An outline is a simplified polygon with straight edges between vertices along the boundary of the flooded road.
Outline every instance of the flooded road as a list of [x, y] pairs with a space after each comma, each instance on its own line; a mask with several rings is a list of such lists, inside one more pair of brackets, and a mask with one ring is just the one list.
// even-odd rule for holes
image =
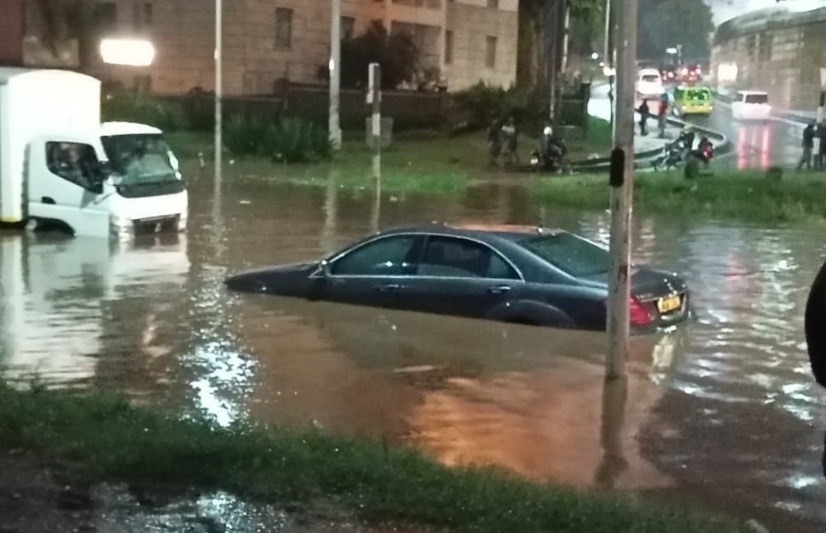
[[751, 228], [647, 218], [634, 221], [636, 260], [675, 269], [690, 280], [700, 320], [688, 329], [662, 337], [634, 339], [629, 384], [603, 388], [601, 363], [606, 339], [598, 335], [230, 293], [222, 286], [227, 273], [261, 265], [319, 257], [377, 228], [428, 221], [520, 223], [565, 227], [605, 242], [610, 229], [604, 213], [581, 214], [535, 209], [519, 188], [483, 187], [454, 199], [385, 196], [379, 206], [370, 192], [240, 182], [227, 187], [219, 210], [214, 207], [209, 179], [192, 187], [189, 234], [110, 248], [89, 240], [0, 233], [0, 364], [6, 377], [123, 391], [142, 401], [206, 413], [224, 424], [241, 417], [304, 427], [315, 426], [412, 445], [447, 464], [483, 463], [503, 465], [529, 477], [581, 486], [629, 489], [763, 521], [778, 531], [814, 532], [826, 529], [826, 495], [819, 471], [824, 422], [822, 396], [810, 376], [802, 332], [802, 314], [809, 285], [823, 258], [821, 231]]

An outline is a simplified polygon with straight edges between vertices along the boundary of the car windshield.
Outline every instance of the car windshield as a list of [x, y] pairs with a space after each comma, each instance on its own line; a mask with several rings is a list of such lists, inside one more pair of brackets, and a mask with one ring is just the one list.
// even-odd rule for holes
[[177, 160], [161, 134], [132, 134], [108, 136], [102, 138], [102, 143], [112, 169], [113, 175], [118, 176], [122, 179], [124, 184], [133, 185], [145, 183], [155, 183], [171, 181], [179, 178]]
[[686, 98], [693, 101], [697, 101], [704, 102], [710, 100], [710, 91], [704, 90], [690, 90], [686, 92]]
[[537, 256], [567, 273], [575, 277], [587, 277], [607, 273], [609, 269], [609, 254], [606, 249], [592, 242], [568, 233], [561, 233], [553, 235], [545, 235], [520, 242], [520, 245]]
[[764, 104], [768, 103], [768, 94], [747, 94], [745, 97], [745, 102], [755, 104]]
[[642, 79], [642, 81], [654, 83], [659, 82], [660, 80], [659, 76], [651, 74], [652, 75], [643, 75], [641, 79]]

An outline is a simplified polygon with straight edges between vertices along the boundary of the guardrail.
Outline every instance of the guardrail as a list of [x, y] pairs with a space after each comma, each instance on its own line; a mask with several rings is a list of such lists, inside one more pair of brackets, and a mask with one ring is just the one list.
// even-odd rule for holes
[[[606, 156], [587, 160], [572, 162], [571, 165], [572, 170], [576, 172], [601, 172], [610, 170], [610, 156]], [[695, 131], [705, 134], [714, 144], [716, 154], [722, 154], [731, 150], [731, 142], [728, 137], [721, 133], [695, 124], [690, 124]], [[634, 153], [635, 168], [640, 169], [648, 167], [651, 160], [659, 156], [663, 153], [664, 147]], [[668, 123], [682, 129], [687, 123], [681, 120], [673, 118], [667, 118]]]

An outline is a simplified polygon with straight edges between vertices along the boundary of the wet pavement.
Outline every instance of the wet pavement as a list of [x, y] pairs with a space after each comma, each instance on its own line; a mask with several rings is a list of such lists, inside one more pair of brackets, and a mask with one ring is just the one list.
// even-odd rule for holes
[[[765, 123], [759, 122], [738, 122], [732, 118], [729, 105], [715, 100], [713, 112], [708, 116], [696, 116], [682, 117], [687, 122], [719, 132], [726, 136], [732, 144], [730, 153], [715, 155], [712, 165], [716, 168], [744, 170], [764, 170], [774, 166], [790, 169], [795, 167], [802, 153], [801, 145], [802, 127], [798, 124], [787, 121], [773, 120]], [[610, 117], [610, 105], [606, 85], [594, 87], [589, 105], [589, 114], [603, 118]], [[638, 150], [648, 149], [651, 145], [651, 137], [642, 137], [638, 135], [634, 140]], [[668, 133], [670, 137], [677, 138], [679, 129], [671, 127]], [[650, 125], [655, 126], [656, 122], [652, 118]]]
[[689, 279], [700, 320], [689, 328], [660, 337], [634, 339], [628, 386], [602, 387], [603, 335], [545, 329], [250, 295], [229, 294], [221, 284], [228, 273], [260, 265], [319, 257], [381, 226], [434, 221], [546, 224], [578, 231], [603, 242], [609, 237], [608, 216], [534, 208], [523, 189], [498, 185], [475, 188], [460, 197], [444, 199], [397, 195], [377, 203], [371, 191], [347, 192], [336, 187], [273, 186], [231, 178], [217, 210], [208, 176], [192, 184], [190, 234], [107, 248], [98, 241], [0, 233], [0, 362], [6, 377], [122, 391], [141, 401], [204, 413], [225, 424], [242, 416], [303, 427], [313, 426], [413, 445], [446, 464], [484, 463], [503, 465], [529, 477], [585, 487], [620, 488], [763, 521], [775, 531], [816, 532], [826, 529], [826, 498], [819, 466], [824, 422], [821, 393], [811, 378], [804, 350], [802, 316], [809, 285], [824, 258], [821, 230], [744, 227], [658, 218], [637, 218], [634, 224], [635, 259], [675, 269]]

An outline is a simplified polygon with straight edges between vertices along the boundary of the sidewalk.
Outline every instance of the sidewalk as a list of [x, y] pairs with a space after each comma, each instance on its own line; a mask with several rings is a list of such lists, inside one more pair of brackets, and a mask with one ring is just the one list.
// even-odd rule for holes
[[[634, 148], [635, 154], [639, 154], [661, 150], [664, 145], [678, 137], [680, 133], [680, 129], [672, 124], [668, 124], [665, 131], [666, 137], [662, 139], [658, 137], [657, 117], [652, 117], [648, 123], [648, 136], [643, 136], [639, 134], [639, 114], [635, 112], [635, 131]], [[591, 97], [588, 104], [588, 112], [591, 116], [602, 119], [607, 121], [611, 120], [611, 103], [608, 97], [609, 85], [601, 85], [593, 88], [591, 92]]]

